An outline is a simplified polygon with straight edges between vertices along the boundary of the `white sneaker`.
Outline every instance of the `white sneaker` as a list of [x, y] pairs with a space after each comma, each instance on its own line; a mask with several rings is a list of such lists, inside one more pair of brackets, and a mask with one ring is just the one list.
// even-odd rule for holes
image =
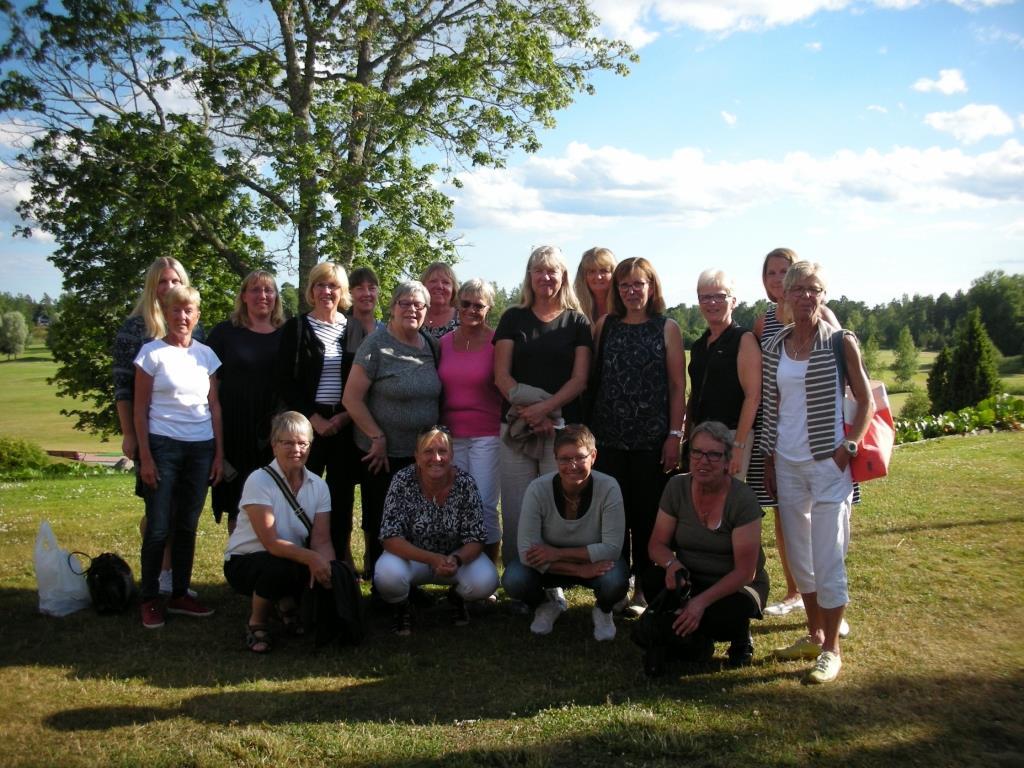
[[530, 626], [531, 632], [538, 635], [545, 635], [550, 633], [556, 620], [565, 610], [559, 603], [548, 600], [542, 603], [536, 608], [533, 621]]
[[[171, 596], [173, 589], [173, 579], [172, 570], [161, 570], [159, 577], [159, 594], [163, 596]], [[191, 598], [198, 598], [198, 593], [194, 590], [190, 588], [186, 592]]]
[[612, 612], [604, 612], [597, 605], [592, 610], [592, 616], [594, 627], [594, 638], [598, 641], [609, 641], [614, 639], [616, 635], [616, 628]]
[[850, 632], [850, 626], [844, 617], [841, 621], [838, 631], [839, 638], [845, 638], [849, 636]]
[[831, 682], [835, 680], [839, 673], [842, 665], [841, 657], [834, 653], [827, 651], [823, 651], [817, 658], [814, 666], [805, 677], [805, 682], [812, 684], [822, 684]]
[[565, 596], [564, 591], [561, 587], [545, 589], [548, 600], [558, 604], [563, 612], [568, 610], [568, 604]]

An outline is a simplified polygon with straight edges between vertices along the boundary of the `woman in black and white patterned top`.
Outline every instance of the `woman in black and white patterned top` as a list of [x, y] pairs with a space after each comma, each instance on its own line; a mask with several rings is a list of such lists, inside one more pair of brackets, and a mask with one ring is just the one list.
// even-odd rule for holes
[[377, 561], [374, 574], [374, 585], [381, 598], [394, 606], [394, 633], [408, 636], [411, 626], [408, 599], [410, 587], [427, 583], [451, 584], [448, 596], [453, 623], [460, 626], [469, 622], [465, 602], [487, 598], [498, 587], [496, 567], [482, 551], [486, 538], [481, 500], [473, 477], [452, 464], [452, 445], [450, 433], [444, 428], [433, 426], [422, 432], [417, 440], [415, 463], [394, 474], [385, 502], [380, 532], [384, 552]]
[[313, 309], [307, 314], [290, 319], [283, 327], [277, 363], [277, 387], [285, 407], [305, 415], [313, 426], [314, 438], [305, 467], [318, 476], [324, 475], [331, 495], [332, 509], [338, 511], [331, 521], [332, 544], [339, 557], [350, 559], [351, 514], [345, 515], [343, 480], [346, 472], [344, 447], [338, 433], [352, 420], [341, 406], [343, 342], [347, 321], [342, 312], [351, 306], [347, 275], [340, 265], [324, 261], [312, 268], [307, 282], [306, 299]]

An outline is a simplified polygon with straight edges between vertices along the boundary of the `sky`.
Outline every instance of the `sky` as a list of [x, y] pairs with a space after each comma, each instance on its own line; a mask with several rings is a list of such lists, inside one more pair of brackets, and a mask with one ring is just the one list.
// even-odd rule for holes
[[[559, 245], [573, 274], [583, 251], [595, 244], [613, 249], [617, 257], [644, 256], [660, 275], [669, 305], [695, 303], [697, 275], [706, 268], [724, 269], [736, 282], [738, 300], [751, 303], [764, 296], [759, 277], [763, 256], [782, 245], [823, 266], [830, 292], [875, 305], [903, 295], [955, 293], [988, 270], [1024, 273], [1024, 0], [590, 0], [603, 22], [602, 33], [631, 42], [641, 58], [626, 79], [604, 72], [594, 78], [596, 95], [583, 95], [558, 117], [558, 127], [542, 133], [539, 153], [511, 155], [505, 169], [461, 172], [462, 188], [444, 187], [454, 200], [460, 279], [483, 277], [509, 289], [521, 283], [530, 251], [539, 244]], [[14, 206], [26, 187], [8, 175], [0, 177], [0, 290], [35, 296], [60, 294], [60, 274], [45, 260], [54, 243], [13, 238]]]

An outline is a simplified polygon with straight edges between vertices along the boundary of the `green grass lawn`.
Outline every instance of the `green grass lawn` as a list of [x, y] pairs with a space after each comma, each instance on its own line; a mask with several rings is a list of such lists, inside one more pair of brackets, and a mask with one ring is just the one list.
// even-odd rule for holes
[[[306, 639], [280, 639], [270, 656], [258, 657], [243, 649], [244, 600], [227, 589], [219, 567], [226, 532], [204, 516], [198, 541], [196, 587], [218, 613], [207, 621], [172, 617], [161, 631], [142, 630], [136, 614], [100, 618], [87, 611], [59, 620], [37, 614], [32, 548], [39, 519], [50, 519], [63, 546], [95, 553], [117, 549], [137, 571], [139, 506], [128, 477], [17, 482], [0, 484], [0, 710], [5, 735], [0, 745], [3, 766], [95, 765], [152, 766], [672, 766], [1018, 766], [1024, 763], [1024, 644], [1020, 640], [1024, 570], [1024, 433], [1002, 433], [913, 444], [897, 450], [892, 477], [864, 486], [864, 503], [855, 510], [849, 560], [852, 634], [844, 644], [845, 668], [836, 684], [811, 689], [799, 683], [806, 664], [766, 661], [766, 650], [794, 639], [801, 630], [799, 617], [768, 620], [755, 625], [756, 664], [745, 670], [707, 672], [648, 682], [624, 621], [614, 642], [600, 645], [591, 639], [590, 597], [570, 591], [571, 608], [547, 638], [531, 637], [527, 618], [510, 614], [505, 603], [477, 610], [468, 628], [450, 628], [438, 611], [422, 614], [411, 639], [394, 638], [386, 630], [386, 617], [373, 615], [373, 633], [362, 647], [314, 651]], [[763, 535], [778, 596], [778, 570], [770, 522]]]
[[40, 341], [34, 341], [19, 358], [0, 362], [0, 434], [28, 439], [48, 450], [76, 450], [86, 452], [120, 452], [120, 440], [102, 442], [97, 436], [74, 429], [74, 419], [60, 415], [61, 407], [70, 408], [68, 402], [57, 397], [55, 387], [46, 382], [56, 371], [56, 365], [49, 350]]

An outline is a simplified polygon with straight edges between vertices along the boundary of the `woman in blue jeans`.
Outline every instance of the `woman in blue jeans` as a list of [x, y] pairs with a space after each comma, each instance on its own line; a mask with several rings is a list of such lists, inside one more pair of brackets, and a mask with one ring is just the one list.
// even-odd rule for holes
[[[205, 501], [208, 482], [215, 484], [221, 479], [223, 452], [216, 372], [221, 362], [209, 347], [191, 338], [199, 317], [200, 296], [194, 288], [177, 285], [162, 300], [168, 334], [143, 346], [135, 360], [136, 372], [134, 408], [135, 428], [139, 446], [140, 478], [145, 488], [146, 525], [141, 552], [142, 625], [152, 630], [163, 626], [166, 612], [204, 618], [214, 613], [188, 593], [194, 554], [196, 527]], [[159, 595], [159, 576], [165, 543], [173, 532], [171, 559], [173, 576], [172, 593], [165, 607]]]

